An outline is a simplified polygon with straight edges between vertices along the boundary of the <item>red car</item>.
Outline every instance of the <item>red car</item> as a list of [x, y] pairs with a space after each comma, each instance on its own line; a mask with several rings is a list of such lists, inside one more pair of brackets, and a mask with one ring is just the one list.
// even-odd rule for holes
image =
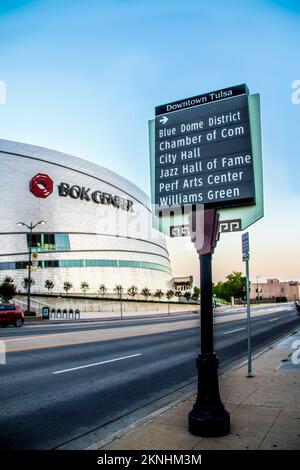
[[12, 304], [0, 304], [0, 325], [1, 327], [5, 327], [10, 324], [14, 325], [16, 327], [21, 327], [24, 321], [24, 314], [21, 308], [16, 305]]

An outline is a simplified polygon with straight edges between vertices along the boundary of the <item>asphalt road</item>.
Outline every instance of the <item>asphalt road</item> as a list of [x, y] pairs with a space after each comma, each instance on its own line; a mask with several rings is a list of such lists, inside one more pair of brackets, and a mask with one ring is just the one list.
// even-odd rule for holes
[[[6, 365], [0, 365], [0, 448], [5, 449], [54, 449], [113, 422], [121, 417], [135, 412], [150, 403], [194, 381], [196, 377], [195, 358], [199, 351], [199, 319], [197, 315], [189, 314], [185, 317], [146, 319], [54, 325], [28, 325], [20, 329], [8, 328], [0, 330], [0, 340], [4, 340], [8, 349]], [[252, 342], [254, 351], [300, 326], [300, 318], [291, 304], [262, 307], [252, 320]], [[247, 350], [246, 323], [242, 309], [236, 311], [235, 317], [229, 309], [216, 317], [215, 332], [215, 350], [219, 353], [221, 368], [245, 354]]]

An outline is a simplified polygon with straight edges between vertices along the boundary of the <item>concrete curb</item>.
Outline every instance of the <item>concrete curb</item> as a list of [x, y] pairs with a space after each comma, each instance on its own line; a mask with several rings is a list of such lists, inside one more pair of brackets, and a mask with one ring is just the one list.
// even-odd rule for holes
[[196, 392], [194, 390], [186, 394], [184, 398], [180, 398], [151, 413], [151, 414], [142, 418], [123, 428], [104, 439], [88, 447], [86, 450], [98, 450], [104, 447], [114, 441], [121, 438], [132, 431], [139, 427], [144, 425], [173, 408], [174, 408], [186, 400]]

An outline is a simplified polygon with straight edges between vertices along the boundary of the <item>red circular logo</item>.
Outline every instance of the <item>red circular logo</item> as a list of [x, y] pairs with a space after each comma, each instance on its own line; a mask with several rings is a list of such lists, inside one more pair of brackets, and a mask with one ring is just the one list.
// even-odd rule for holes
[[30, 182], [30, 190], [36, 197], [43, 198], [47, 198], [53, 191], [53, 181], [48, 175], [39, 173], [32, 178]]

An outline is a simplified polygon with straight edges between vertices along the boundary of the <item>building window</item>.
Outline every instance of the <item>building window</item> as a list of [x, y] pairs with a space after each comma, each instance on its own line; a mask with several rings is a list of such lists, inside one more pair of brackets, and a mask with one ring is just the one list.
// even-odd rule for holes
[[[38, 268], [63, 268], [82, 267], [80, 268], [89, 267], [113, 267], [120, 268], [124, 267], [135, 268], [141, 268], [161, 271], [169, 273], [171, 272], [169, 267], [156, 263], [139, 261], [123, 260], [103, 260], [99, 259], [93, 260], [77, 260], [38, 260]], [[21, 269], [27, 269], [29, 263], [25, 261], [18, 261], [16, 262], [0, 262], [0, 270]]]
[[28, 261], [17, 261], [15, 264], [15, 269], [28, 269]]
[[44, 233], [46, 234], [41, 234], [42, 243], [41, 244], [42, 249], [46, 251], [54, 251], [56, 250], [55, 235], [56, 234], [48, 233]]
[[47, 261], [43, 261], [39, 262], [39, 267], [48, 268], [60, 267], [59, 266], [59, 261], [55, 260], [45, 260]]
[[66, 251], [70, 250], [70, 248], [69, 235], [65, 233], [58, 233], [60, 234], [55, 234], [55, 241], [56, 251]]
[[[32, 233], [32, 241], [31, 246], [33, 252], [56, 251], [69, 251], [70, 249], [69, 235], [65, 233]], [[31, 235], [27, 234], [27, 245], [29, 249], [30, 243], [30, 236]]]
[[14, 262], [3, 262], [1, 263], [0, 264], [0, 270], [12, 270], [16, 269], [16, 263]]

